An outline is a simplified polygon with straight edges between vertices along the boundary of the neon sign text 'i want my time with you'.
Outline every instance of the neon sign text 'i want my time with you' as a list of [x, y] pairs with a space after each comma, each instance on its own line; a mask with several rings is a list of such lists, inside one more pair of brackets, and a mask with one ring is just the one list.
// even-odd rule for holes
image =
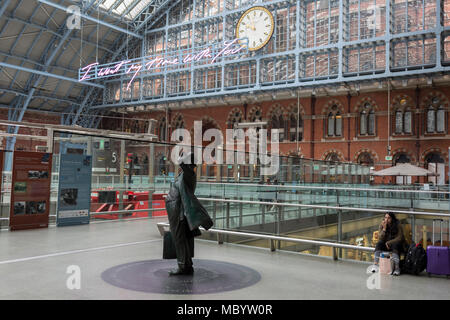
[[191, 53], [186, 50], [165, 54], [165, 57], [157, 56], [152, 56], [127, 60], [123, 60], [118, 62], [100, 65], [98, 62], [87, 65], [79, 70], [79, 82], [122, 75], [130, 75], [132, 76], [127, 85], [127, 90], [129, 90], [136, 76], [141, 72], [148, 71], [169, 66], [173, 66], [178, 67], [193, 62], [207, 61], [212, 64], [217, 62], [218, 58], [240, 55], [248, 52], [247, 39], [235, 39], [216, 44], [206, 47], [200, 48], [199, 51]]

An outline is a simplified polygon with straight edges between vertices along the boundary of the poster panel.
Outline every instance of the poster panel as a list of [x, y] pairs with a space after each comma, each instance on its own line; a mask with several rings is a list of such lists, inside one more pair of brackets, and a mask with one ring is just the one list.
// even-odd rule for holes
[[60, 164], [58, 196], [57, 223], [58, 226], [82, 224], [89, 224], [90, 216], [89, 212], [91, 200], [91, 186], [92, 164], [92, 156], [79, 154], [62, 154], [60, 158]]
[[52, 154], [48, 153], [21, 151], [15, 151], [13, 157], [10, 215], [10, 231], [17, 230], [48, 227], [50, 204], [50, 192], [52, 159]]
[[[3, 189], [2, 190], [3, 175], [3, 167], [4, 151], [2, 150], [0, 150], [0, 193]], [[1, 199], [1, 194], [0, 197]]]

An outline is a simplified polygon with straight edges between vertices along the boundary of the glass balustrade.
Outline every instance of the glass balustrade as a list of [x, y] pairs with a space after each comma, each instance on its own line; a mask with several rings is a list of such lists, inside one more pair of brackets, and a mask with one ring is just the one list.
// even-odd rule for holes
[[[293, 157], [280, 157], [280, 169], [277, 175], [260, 178], [261, 165], [202, 165], [197, 168], [197, 186], [196, 193], [214, 220], [214, 228], [333, 242], [371, 247], [375, 246], [378, 226], [385, 211], [391, 210], [438, 213], [449, 213], [449, 197], [448, 186], [433, 186], [425, 189], [423, 185], [371, 185], [368, 167], [350, 163], [337, 163]], [[91, 221], [105, 221], [121, 219], [146, 218], [164, 215], [164, 198], [179, 169], [170, 160], [171, 145], [55, 132], [52, 169], [50, 224], [55, 224], [57, 206], [59, 175], [59, 158], [61, 153], [79, 153], [93, 155], [93, 170], [91, 188]], [[280, 241], [271, 241], [245, 237], [227, 236], [224, 241], [262, 247], [274, 246], [278, 249], [327, 256], [331, 256], [331, 247]], [[410, 241], [432, 243], [432, 219], [438, 217], [404, 214], [399, 215]], [[8, 229], [11, 191], [11, 172], [6, 169], [3, 173], [0, 213], [0, 228]], [[357, 250], [340, 249], [338, 253], [341, 259], [372, 260], [372, 254]], [[444, 217], [443, 240], [448, 242], [449, 217]], [[203, 238], [216, 240], [216, 235], [204, 233]], [[214, 200], [228, 199], [230, 202], [215, 202]], [[125, 213], [111, 213], [119, 210], [129, 210]], [[371, 212], [367, 209], [378, 209], [382, 212]], [[156, 211], [144, 211], [153, 207]], [[275, 204], [287, 204], [282, 207]], [[286, 206], [290, 204], [303, 206]], [[278, 184], [273, 184], [276, 178]]]

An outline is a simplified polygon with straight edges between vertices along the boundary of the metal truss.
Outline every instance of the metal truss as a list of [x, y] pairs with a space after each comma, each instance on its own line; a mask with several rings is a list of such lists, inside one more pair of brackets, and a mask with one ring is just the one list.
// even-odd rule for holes
[[[143, 38], [142, 36], [136, 33], [120, 27], [116, 25], [94, 18], [89, 15], [81, 13], [80, 14], [81, 17], [87, 20], [89, 20], [115, 30], [141, 39]], [[37, 0], [40, 2], [58, 9], [67, 12], [67, 7], [62, 6], [58, 4], [52, 2], [48, 0]]]
[[[371, 81], [382, 81], [387, 79], [437, 75], [450, 72], [450, 53], [444, 44], [450, 42], [450, 24], [447, 18], [444, 23], [443, 0], [431, 2], [422, 0], [402, 2], [387, 0], [384, 6], [375, 0], [306, 0], [240, 1], [236, 0], [214, 1], [181, 0], [164, 7], [164, 1], [160, 1], [160, 13], [155, 16], [155, 8], [149, 8], [136, 20], [141, 26], [152, 19], [146, 26], [145, 39], [140, 43], [142, 56], [187, 48], [196, 48], [211, 40], [210, 36], [214, 36], [214, 41], [222, 41], [234, 38], [234, 27], [241, 14], [251, 6], [260, 5], [267, 7], [274, 14], [275, 30], [269, 45], [257, 52], [244, 55], [238, 59], [223, 59], [218, 63], [206, 65], [193, 63], [183, 68], [166, 68], [157, 73], [147, 73], [135, 78], [131, 92], [125, 91], [124, 86], [132, 77], [126, 76], [105, 82], [106, 87], [101, 104], [92, 104], [91, 110], [166, 103], [170, 101], [179, 101], [242, 94], [253, 94], [260, 91], [271, 91], [309, 87], [332, 86], [350, 82]], [[205, 10], [205, 6], [212, 2], [225, 4], [218, 10]], [[118, 60], [111, 59], [105, 62], [113, 62]], [[177, 43], [174, 39], [184, 39]]]
[[132, 23], [136, 31], [138, 31], [142, 29], [151, 20], [156, 20], [156, 19], [160, 13], [172, 3], [174, 3], [174, 1], [168, 0], [151, 0], [146, 8]]
[[[52, 62], [58, 53], [60, 53], [64, 43], [68, 40], [72, 30], [65, 28], [65, 24], [59, 27], [58, 33], [62, 33], [61, 37], [53, 35], [51, 41], [48, 43], [43, 55], [43, 66], [38, 70], [34, 70], [28, 80], [26, 86], [26, 90], [28, 93], [26, 97], [19, 97], [14, 105], [14, 109], [8, 113], [8, 120], [21, 122], [38, 86], [43, 77], [48, 77], [49, 73], [45, 70], [50, 68]], [[8, 138], [6, 145], [8, 150], [13, 150], [16, 138]], [[18, 133], [18, 127], [9, 127], [7, 132], [14, 133]], [[44, 30], [41, 30], [39, 37], [36, 37], [34, 43], [28, 51], [27, 56], [30, 54], [32, 48]], [[20, 38], [21, 37], [17, 37], [16, 42], [9, 51], [12, 52], [15, 45]], [[39, 6], [37, 6], [33, 12], [30, 19], [34, 16]], [[95, 2], [91, 0], [90, 6]], [[26, 24], [21, 32], [22, 34], [26, 26]], [[21, 3], [19, 3], [15, 10], [19, 7]], [[11, 84], [11, 87], [14, 83], [14, 79]], [[22, 62], [21, 68], [25, 62]], [[47, 21], [49, 22], [52, 17]], [[15, 76], [17, 78], [17, 72]]]

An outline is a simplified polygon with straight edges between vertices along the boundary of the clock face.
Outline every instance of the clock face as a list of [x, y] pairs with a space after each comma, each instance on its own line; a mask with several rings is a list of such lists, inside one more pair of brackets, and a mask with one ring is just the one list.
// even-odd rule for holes
[[269, 10], [263, 7], [253, 7], [246, 11], [241, 17], [237, 25], [236, 32], [237, 38], [248, 38], [248, 51], [254, 51], [258, 50], [266, 45], [269, 41], [273, 33], [274, 29], [274, 22], [273, 17]]

